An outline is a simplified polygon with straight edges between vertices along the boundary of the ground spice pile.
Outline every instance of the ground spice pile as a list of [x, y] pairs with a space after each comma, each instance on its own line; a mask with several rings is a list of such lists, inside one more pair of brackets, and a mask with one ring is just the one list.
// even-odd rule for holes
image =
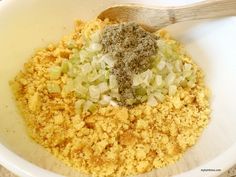
[[119, 24], [107, 26], [103, 31], [102, 39], [101, 42], [103, 46], [105, 53], [109, 53], [116, 60], [115, 64], [113, 68], [113, 72], [116, 76], [119, 88], [119, 92], [121, 96], [121, 101], [122, 105], [131, 105], [135, 103], [135, 95], [132, 88], [132, 78], [133, 74], [136, 74], [144, 71], [150, 68], [151, 64], [151, 56], [157, 52], [157, 47], [156, 42], [157, 36], [142, 29], [138, 24], [134, 23], [127, 23], [125, 24]]

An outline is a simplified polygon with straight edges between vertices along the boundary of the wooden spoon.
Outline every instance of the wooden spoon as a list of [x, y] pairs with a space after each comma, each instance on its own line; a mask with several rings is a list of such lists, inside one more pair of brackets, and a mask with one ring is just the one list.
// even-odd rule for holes
[[113, 21], [124, 22], [133, 21], [138, 23], [144, 27], [147, 30], [151, 32], [158, 30], [158, 29], [175, 23], [194, 20], [203, 19], [213, 18], [227, 16], [232, 16], [236, 15], [236, 0], [207, 0], [205, 1], [188, 5], [172, 7], [172, 6], [167, 7], [161, 6], [163, 7], [151, 7], [135, 4], [127, 4], [114, 6], [109, 8], [105, 10], [99, 14], [98, 18], [102, 19], [108, 18]]

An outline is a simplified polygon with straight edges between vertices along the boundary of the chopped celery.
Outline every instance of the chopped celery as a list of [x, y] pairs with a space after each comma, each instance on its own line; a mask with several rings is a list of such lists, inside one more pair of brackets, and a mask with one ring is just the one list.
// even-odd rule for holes
[[89, 111], [93, 113], [93, 112], [97, 110], [97, 108], [96, 103], [95, 105], [92, 101], [88, 100], [84, 103], [83, 110], [83, 112], [85, 112]]
[[102, 50], [102, 45], [98, 43], [93, 42], [95, 43], [92, 42], [89, 47], [88, 50], [90, 52], [98, 52]]
[[47, 89], [49, 93], [60, 93], [61, 91], [61, 89], [59, 85], [55, 83], [48, 83], [47, 85]]
[[110, 75], [109, 80], [109, 87], [110, 89], [117, 88], [118, 88], [118, 86], [117, 82], [116, 77], [115, 75]]
[[109, 88], [106, 82], [103, 82], [98, 85], [98, 86], [100, 90], [101, 95], [102, 94], [108, 91], [109, 89]]
[[173, 72], [171, 72], [167, 75], [166, 79], [167, 85], [170, 85], [174, 83], [176, 76]]
[[90, 86], [89, 87], [89, 94], [91, 99], [98, 101], [100, 97], [101, 92], [100, 91], [99, 87], [92, 85]]
[[85, 87], [81, 84], [77, 84], [75, 90], [75, 91], [79, 97], [84, 98], [86, 98], [88, 93], [88, 88]]
[[158, 63], [157, 68], [160, 70], [164, 69], [164, 68], [166, 64], [167, 63], [163, 60], [162, 60]]
[[61, 65], [61, 69], [62, 73], [66, 74], [68, 72], [69, 68], [69, 66], [68, 61], [63, 61]]
[[163, 102], [165, 97], [162, 93], [158, 92], [156, 92], [153, 94], [158, 101]]
[[89, 108], [88, 110], [92, 113], [94, 113], [98, 108], [96, 104], [92, 104]]
[[110, 97], [112, 96], [103, 95], [102, 98], [99, 103], [104, 106], [107, 106], [110, 102], [112, 98]]
[[87, 74], [91, 72], [92, 71], [92, 67], [91, 67], [90, 63], [87, 63], [81, 66], [81, 71], [83, 74]]
[[53, 66], [48, 69], [50, 79], [58, 79], [61, 75], [61, 67], [59, 66]]
[[100, 38], [101, 32], [102, 31], [98, 30], [92, 34], [91, 35], [90, 37], [92, 42], [99, 43], [100, 42]]
[[157, 101], [153, 95], [150, 95], [148, 98], [147, 103], [148, 105], [153, 107], [157, 105]]
[[162, 84], [162, 76], [160, 75], [156, 75], [155, 78], [155, 82], [156, 86], [161, 86]]
[[85, 101], [86, 100], [80, 99], [76, 101], [75, 104], [75, 109], [77, 114], [80, 114], [83, 109], [82, 110], [83, 106], [83, 103], [84, 105]]
[[115, 62], [115, 61], [110, 55], [106, 54], [107, 55], [103, 55], [101, 59], [102, 60], [111, 68], [114, 66]]
[[71, 49], [75, 48], [76, 46], [76, 42], [73, 40], [71, 40], [66, 43], [68, 48]]
[[169, 87], [169, 95], [171, 96], [175, 95], [175, 94], [177, 90], [177, 89], [176, 85], [172, 85], [170, 86]]
[[143, 73], [134, 75], [133, 80], [133, 86], [137, 86], [141, 84], [144, 84], [148, 86], [149, 85], [152, 78], [152, 71], [148, 69], [149, 70], [147, 70], [144, 72]]
[[135, 89], [135, 94], [138, 96], [143, 96], [147, 94], [147, 93], [146, 89], [142, 87], [139, 87]]

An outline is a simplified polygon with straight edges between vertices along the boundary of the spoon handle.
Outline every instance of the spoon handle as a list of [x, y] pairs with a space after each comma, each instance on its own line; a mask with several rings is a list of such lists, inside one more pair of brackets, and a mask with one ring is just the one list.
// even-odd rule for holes
[[170, 23], [175, 23], [185, 21], [213, 18], [217, 17], [230, 16], [235, 16], [236, 14], [236, 0], [208, 0], [201, 2], [190, 5], [187, 5], [173, 8], [169, 8], [168, 13], [169, 11], [169, 17]]

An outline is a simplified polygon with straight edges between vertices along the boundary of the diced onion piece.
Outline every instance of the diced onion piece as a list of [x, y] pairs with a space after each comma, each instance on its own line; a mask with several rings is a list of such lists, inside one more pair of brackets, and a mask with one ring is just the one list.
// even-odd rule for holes
[[155, 82], [157, 86], [161, 86], [162, 84], [162, 76], [160, 75], [156, 75], [155, 78]]
[[186, 71], [190, 71], [192, 67], [192, 65], [187, 63], [185, 63], [183, 67], [183, 70]]
[[135, 86], [139, 86], [140, 84], [144, 84], [148, 86], [150, 83], [150, 81], [152, 77], [152, 71], [148, 69], [149, 70], [147, 70], [144, 72], [143, 73], [134, 75], [133, 80], [133, 84], [131, 85]]
[[92, 42], [89, 47], [88, 50], [88, 51], [93, 52], [97, 52], [102, 50], [102, 45], [98, 43], [94, 43]]
[[101, 57], [101, 61], [103, 61], [111, 68], [114, 66], [115, 62], [115, 61], [110, 55], [106, 54]]
[[148, 98], [147, 103], [148, 105], [153, 107], [157, 105], [157, 101], [153, 95], [150, 95]]
[[86, 75], [87, 74], [91, 72], [92, 70], [92, 68], [90, 64], [88, 63], [87, 63], [81, 66], [81, 72]]
[[63, 61], [61, 65], [61, 70], [63, 74], [64, 72], [64, 74], [68, 72], [69, 68], [69, 65], [67, 61]]
[[60, 93], [61, 91], [61, 89], [59, 85], [55, 83], [48, 83], [47, 85], [47, 89], [49, 93]]
[[157, 68], [160, 70], [164, 69], [165, 65], [166, 67], [166, 62], [163, 60], [162, 60], [158, 63]]
[[72, 66], [70, 67], [69, 65], [69, 70], [67, 74], [71, 77], [76, 77], [78, 73], [78, 72], [77, 68], [76, 68]]
[[176, 60], [175, 64], [175, 68], [177, 72], [181, 72], [183, 66], [182, 65], [182, 61], [180, 60]]
[[193, 88], [196, 84], [195, 85], [195, 80], [192, 80], [188, 81], [187, 85], [191, 88]]
[[87, 59], [91, 57], [91, 52], [88, 51], [83, 49], [84, 50], [80, 50], [79, 55], [81, 63], [82, 62], [83, 62]]
[[75, 103], [75, 107], [76, 113], [81, 113], [83, 106], [83, 105], [85, 102], [85, 100], [81, 99], [77, 100]]
[[79, 51], [78, 49], [72, 49], [72, 55], [71, 53], [69, 59], [70, 63], [74, 64], [78, 64], [80, 60], [80, 56]]
[[118, 105], [118, 103], [112, 100], [111, 100], [109, 104], [114, 107], [117, 107]]
[[108, 91], [109, 89], [109, 88], [106, 82], [103, 82], [98, 85], [98, 86], [100, 90], [101, 95], [102, 94]]
[[102, 31], [98, 30], [92, 34], [91, 35], [90, 37], [92, 42], [99, 43], [100, 39], [100, 36], [101, 32]]
[[166, 66], [169, 72], [172, 72], [173, 68], [173, 65], [169, 63], [166, 63]]
[[110, 75], [109, 80], [109, 88], [111, 89], [118, 88], [118, 84], [116, 78], [116, 76], [114, 75]]
[[83, 112], [85, 112], [89, 111], [93, 113], [95, 111], [96, 111], [97, 108], [96, 103], [95, 105], [92, 101], [88, 100], [84, 103], [83, 108]]
[[103, 95], [101, 101], [100, 99], [99, 103], [104, 106], [110, 105], [109, 104], [112, 99], [110, 96], [104, 95]]
[[66, 43], [68, 48], [71, 49], [75, 48], [76, 46], [76, 42], [73, 40], [71, 40]]
[[74, 90], [74, 82], [70, 79], [69, 78], [64, 86], [63, 85], [62, 91], [62, 95], [66, 96], [67, 94]]
[[146, 89], [142, 87], [139, 87], [135, 89], [135, 94], [138, 96], [143, 96], [147, 94], [147, 93]]
[[166, 79], [167, 85], [170, 85], [174, 83], [176, 76], [173, 72], [171, 72], [167, 75]]
[[81, 84], [79, 82], [76, 86], [75, 92], [76, 90], [76, 92], [79, 96], [84, 98], [87, 97], [88, 88], [87, 88]]
[[143, 81], [142, 76], [141, 78], [141, 74], [136, 74], [135, 76], [134, 74], [133, 80], [133, 84], [131, 85], [135, 86], [139, 86]]
[[97, 86], [91, 85], [89, 88], [89, 92], [90, 98], [97, 101], [98, 99], [99, 101], [100, 95], [100, 90]]
[[93, 57], [91, 62], [91, 66], [94, 68], [99, 69], [100, 67], [100, 62], [97, 57]]
[[58, 79], [61, 75], [61, 67], [57, 66], [53, 66], [48, 69], [50, 79]]
[[152, 71], [148, 69], [148, 70], [142, 73], [142, 77], [144, 78], [143, 83], [147, 85], [149, 85], [150, 81], [152, 77]]
[[165, 97], [162, 93], [158, 92], [156, 92], [154, 93], [155, 99], [156, 97], [158, 101], [163, 102], [165, 98]]
[[134, 74], [133, 80], [133, 84], [131, 85], [136, 86], [140, 86], [138, 85], [142, 84], [143, 81], [141, 75], [140, 74], [136, 74], [135, 76]]
[[177, 91], [177, 89], [176, 85], [170, 85], [169, 88], [169, 95], [171, 96], [175, 95], [176, 91]]

